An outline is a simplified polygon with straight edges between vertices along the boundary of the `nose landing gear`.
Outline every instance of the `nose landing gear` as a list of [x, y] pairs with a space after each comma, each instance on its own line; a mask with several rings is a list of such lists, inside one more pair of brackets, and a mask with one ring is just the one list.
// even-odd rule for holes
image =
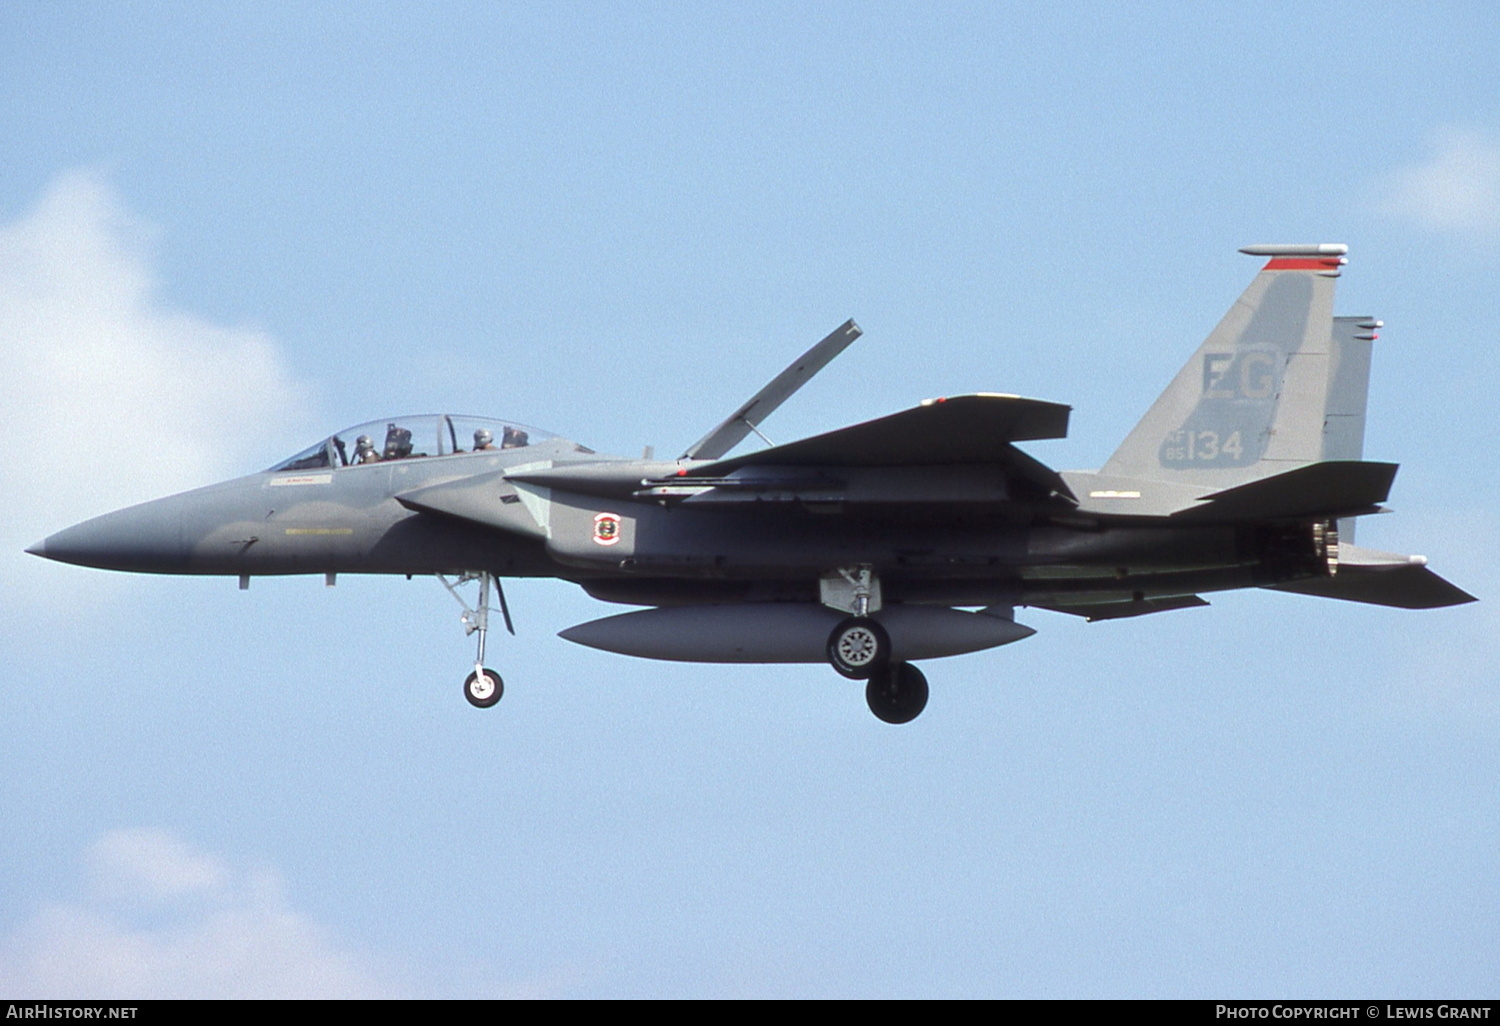
[[[489, 613], [489, 587], [493, 583], [505, 625], [511, 636], [515, 633], [499, 578], [490, 573], [469, 571], [458, 575], [452, 583], [444, 573], [435, 575], [464, 610], [461, 618], [466, 634], [478, 634], [474, 669], [464, 681], [463, 689], [466, 700], [476, 708], [489, 708], [499, 702], [504, 692], [503, 680], [497, 672], [484, 666], [485, 651]], [[471, 581], [479, 581], [478, 607], [470, 607], [457, 589]]]

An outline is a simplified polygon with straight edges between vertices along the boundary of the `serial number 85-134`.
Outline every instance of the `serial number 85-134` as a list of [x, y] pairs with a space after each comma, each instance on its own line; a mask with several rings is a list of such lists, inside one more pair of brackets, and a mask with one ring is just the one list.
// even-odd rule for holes
[[1204, 462], [1222, 460], [1237, 461], [1242, 458], [1244, 450], [1240, 431], [1234, 431], [1221, 440], [1220, 432], [1209, 430], [1196, 431], [1180, 430], [1169, 434], [1161, 451], [1162, 462], [1180, 463], [1185, 462]]

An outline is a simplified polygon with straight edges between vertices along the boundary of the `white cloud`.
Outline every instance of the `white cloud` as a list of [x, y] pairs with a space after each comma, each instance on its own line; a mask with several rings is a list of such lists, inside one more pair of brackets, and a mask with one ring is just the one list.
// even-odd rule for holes
[[18, 574], [36, 580], [41, 563], [19, 551], [40, 537], [102, 512], [252, 470], [265, 459], [266, 431], [312, 435], [309, 390], [289, 375], [276, 340], [256, 329], [222, 326], [169, 306], [157, 295], [148, 246], [154, 230], [130, 216], [110, 188], [90, 173], [74, 172], [60, 176], [21, 218], [0, 228], [0, 404], [8, 437], [0, 468], [0, 492], [6, 495], [6, 515], [0, 522], [0, 571], [14, 583]]
[[95, 844], [90, 861], [96, 889], [100, 894], [120, 900], [142, 899], [148, 901], [168, 900], [197, 893], [219, 892], [227, 885], [229, 874], [222, 864], [165, 832], [145, 830], [116, 830], [105, 835]]
[[393, 996], [390, 987], [333, 942], [327, 931], [289, 905], [275, 873], [239, 870], [161, 830], [124, 830], [107, 833], [96, 842], [87, 857], [90, 892], [84, 900], [45, 907], [0, 944], [0, 993], [62, 998], [345, 998]]
[[1486, 238], [1500, 236], [1500, 141], [1485, 133], [1448, 127], [1434, 133], [1433, 154], [1424, 162], [1393, 172], [1382, 186], [1380, 206], [1386, 213], [1416, 222], [1429, 229], [1452, 234]]

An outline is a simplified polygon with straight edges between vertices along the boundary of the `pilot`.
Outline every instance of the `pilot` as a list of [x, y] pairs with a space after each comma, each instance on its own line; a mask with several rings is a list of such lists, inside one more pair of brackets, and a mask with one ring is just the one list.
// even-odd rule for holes
[[380, 456], [373, 445], [372, 439], [367, 435], [360, 435], [356, 440], [355, 455], [354, 460], [355, 464], [373, 463], [380, 461]]
[[493, 439], [493, 434], [489, 429], [481, 428], [474, 432], [474, 452], [491, 451], [497, 448], [494, 444]]
[[510, 426], [505, 426], [501, 446], [506, 449], [525, 447], [529, 442], [529, 436], [526, 431]]

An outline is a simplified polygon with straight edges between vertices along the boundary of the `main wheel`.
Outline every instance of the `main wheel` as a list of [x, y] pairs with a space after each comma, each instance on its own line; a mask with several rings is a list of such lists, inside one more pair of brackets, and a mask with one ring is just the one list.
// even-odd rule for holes
[[483, 668], [482, 673], [478, 670], [470, 672], [464, 683], [464, 697], [474, 706], [480, 708], [488, 708], [496, 704], [503, 695], [504, 687], [502, 678], [490, 668]]
[[879, 673], [890, 661], [891, 643], [887, 633], [880, 623], [868, 617], [852, 617], [841, 622], [832, 630], [827, 643], [827, 657], [837, 672], [850, 679], [869, 679]]
[[866, 690], [867, 704], [874, 715], [885, 722], [893, 724], [907, 723], [916, 718], [924, 709], [929, 697], [929, 689], [925, 676], [914, 666], [908, 663], [896, 663], [887, 667], [869, 681]]

